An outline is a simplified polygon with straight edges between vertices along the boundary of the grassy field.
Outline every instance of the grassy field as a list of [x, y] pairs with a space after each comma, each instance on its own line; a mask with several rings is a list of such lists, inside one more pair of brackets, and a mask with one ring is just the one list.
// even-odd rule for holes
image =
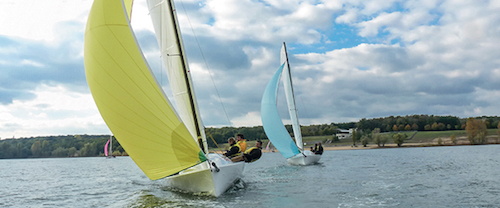
[[[441, 138], [444, 140], [448, 139], [451, 135], [455, 135], [459, 139], [466, 140], [464, 137], [468, 136], [465, 130], [452, 130], [448, 131], [420, 131], [415, 134], [415, 131], [405, 132], [400, 132], [408, 135], [408, 140], [405, 140], [405, 143], [414, 143], [431, 144], [436, 143], [437, 138]], [[352, 146], [352, 139], [346, 139], [335, 142], [327, 143], [326, 140], [330, 140], [334, 137], [330, 135], [328, 136], [311, 136], [303, 137], [304, 147], [308, 148], [319, 142], [320, 142], [325, 146]], [[499, 129], [488, 129], [488, 137], [492, 143], [493, 139], [498, 138], [497, 130]], [[251, 147], [255, 146], [256, 141], [247, 141], [247, 146]], [[223, 143], [218, 145], [223, 151], [227, 147], [227, 143]], [[385, 144], [394, 144], [391, 136]], [[263, 148], [265, 148], [269, 140], [262, 140], [263, 144]], [[211, 148], [211, 150], [218, 150], [218, 148]], [[413, 138], [409, 139], [414, 133]], [[360, 145], [360, 142], [357, 142], [357, 145]], [[395, 134], [393, 133], [384, 133], [387, 134]], [[374, 144], [371, 141], [370, 144]]]

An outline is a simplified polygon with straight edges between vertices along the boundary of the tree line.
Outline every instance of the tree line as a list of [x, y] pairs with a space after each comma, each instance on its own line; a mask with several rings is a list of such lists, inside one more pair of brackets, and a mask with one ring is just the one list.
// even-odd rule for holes
[[[379, 144], [385, 144], [389, 138], [380, 133], [407, 131], [411, 130], [420, 131], [438, 131], [462, 129], [466, 129], [468, 119], [459, 118], [454, 116], [414, 115], [405, 116], [392, 116], [381, 118], [368, 119], [364, 118], [357, 122], [337, 123], [315, 125], [301, 126], [302, 135], [306, 137], [309, 136], [328, 136], [333, 135], [341, 129], [358, 129], [352, 137], [354, 143], [357, 142], [365, 143], [370, 141]], [[30, 138], [8, 139], [0, 140], [0, 159], [5, 158], [29, 158], [52, 157], [87, 157], [103, 155], [105, 142], [109, 139], [109, 135], [69, 135], [65, 136], [31, 137]], [[226, 143], [228, 138], [233, 137], [241, 132], [248, 141], [268, 139], [261, 125], [254, 127], [238, 127], [206, 128], [207, 139], [210, 147], [217, 147], [216, 143], [219, 144]], [[495, 128], [499, 125], [500, 117], [476, 117], [475, 120], [479, 120], [477, 126], [486, 129]], [[113, 155], [127, 155], [117, 140], [113, 138]], [[481, 131], [470, 131], [476, 133], [470, 139], [475, 143], [481, 143], [482, 134]], [[292, 137], [294, 136], [291, 125], [285, 125], [286, 128]], [[403, 141], [406, 137], [399, 135], [397, 141]]]
[[[356, 143], [360, 143], [364, 146], [371, 142], [378, 145], [378, 147], [383, 147], [391, 139], [400, 148], [404, 142], [408, 138], [408, 134], [402, 133], [395, 123], [394, 127], [393, 132], [390, 132], [391, 129], [388, 128], [389, 131], [385, 133], [382, 133], [380, 128], [376, 128], [370, 131], [370, 129], [364, 129], [366, 130], [358, 129], [354, 130], [351, 138], [353, 146], [356, 146]], [[488, 140], [487, 137], [488, 133], [487, 128], [497, 128], [497, 132], [496, 143], [499, 143], [500, 139], [500, 123], [497, 117], [479, 117], [475, 118], [469, 117], [471, 118], [464, 119], [465, 123], [459, 127], [465, 130], [467, 135], [467, 139], [471, 145], [484, 144], [488, 144]], [[455, 135], [450, 135], [450, 140], [455, 146], [457, 143], [457, 139]], [[418, 129], [411, 129], [407, 128], [402, 131], [407, 131], [414, 130], [413, 136], [410, 137], [410, 139], [416, 134]], [[438, 138], [437, 144], [442, 146], [442, 139]], [[434, 130], [443, 130], [441, 129], [431, 129]], [[491, 125], [496, 123], [496, 126]], [[453, 129], [447, 129], [450, 130], [455, 130]]]
[[[0, 141], [0, 159], [13, 158], [35, 158], [58, 157], [90, 157], [104, 155], [104, 147], [110, 136], [108, 135], [67, 135], [65, 136], [58, 136], [36, 137], [12, 139], [5, 139]], [[113, 136], [112, 148], [113, 150], [113, 155], [126, 155], [126, 153]]]
[[[364, 118], [357, 122], [356, 128], [363, 131], [372, 131], [377, 128], [382, 132], [411, 131], [409, 130], [418, 131], [435, 131], [458, 130], [465, 130], [466, 125], [468, 118], [461, 118], [454, 116], [445, 116], [423, 115], [409, 115], [405, 116], [391, 116], [383, 118], [378, 118], [368, 119]], [[483, 121], [487, 129], [493, 129], [497, 127], [500, 121], [500, 117], [494, 116], [484, 116], [480, 117], [473, 118], [475, 119]]]

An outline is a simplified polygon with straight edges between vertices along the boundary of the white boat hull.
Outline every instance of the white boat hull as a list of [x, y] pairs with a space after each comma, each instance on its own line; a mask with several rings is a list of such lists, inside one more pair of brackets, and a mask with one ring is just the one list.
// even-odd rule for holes
[[238, 162], [234, 163], [229, 160], [227, 160], [221, 156], [216, 154], [209, 154], [210, 161], [216, 163], [217, 168], [205, 162], [180, 172], [179, 174], [173, 176], [167, 177], [167, 185], [178, 190], [198, 194], [211, 195], [217, 197], [224, 193], [228, 189], [238, 180], [241, 178], [245, 163], [243, 162]]
[[317, 155], [309, 151], [305, 151], [305, 152], [296, 155], [292, 157], [287, 159], [287, 162], [292, 165], [309, 165], [317, 163], [321, 159], [321, 155]]

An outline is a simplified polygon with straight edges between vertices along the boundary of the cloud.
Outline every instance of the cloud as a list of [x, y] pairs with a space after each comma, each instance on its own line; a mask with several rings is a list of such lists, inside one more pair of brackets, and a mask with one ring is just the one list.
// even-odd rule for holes
[[56, 135], [79, 134], [94, 134], [109, 133], [109, 131], [100, 117], [91, 96], [88, 92], [82, 93], [72, 91], [60, 85], [56, 86], [41, 85], [30, 92], [34, 95], [34, 99], [24, 100], [16, 100], [9, 104], [0, 106], [0, 130], [2, 138], [23, 137], [29, 136]]
[[[6, 43], [6, 47], [1, 47], [0, 52], [3, 58], [0, 58], [0, 71], [2, 71], [0, 78], [0, 101], [4, 104], [9, 104], [15, 99], [20, 99], [32, 97], [29, 92], [41, 84], [50, 84], [48, 85], [63, 84], [78, 89], [85, 88], [85, 77], [84, 73], [82, 52], [83, 48], [83, 33], [71, 33], [66, 36], [60, 38], [58, 44], [49, 44], [42, 42], [20, 39], [13, 39], [0, 36], [0, 42]], [[74, 23], [66, 23], [59, 26], [63, 28], [68, 28], [76, 27]], [[83, 25], [78, 26], [83, 27]]]
[[[366, 118], [413, 114], [453, 115], [461, 117], [498, 114], [497, 106], [500, 89], [500, 51], [497, 46], [500, 41], [500, 3], [494, 1], [408, 0], [329, 1], [275, 0], [256, 1], [252, 0], [231, 1], [227, 0], [184, 0], [175, 2], [189, 64], [204, 124], [210, 126], [242, 125], [247, 126], [260, 125], [260, 101], [265, 86], [279, 66], [279, 53], [282, 42], [287, 43], [300, 120], [303, 125], [323, 123], [355, 121]], [[3, 138], [18, 135], [97, 133], [108, 132], [93, 103], [85, 79], [83, 61], [83, 36], [87, 14], [92, 1], [54, 1], [48, 2], [7, 0], [0, 3], [0, 107], [0, 127]], [[145, 2], [138, 1], [135, 5], [132, 23], [137, 38], [158, 80], [169, 96], [168, 82], [160, 61]], [[280, 113], [285, 123], [289, 121], [282, 91], [278, 97]], [[23, 2], [31, 5], [21, 6]]]

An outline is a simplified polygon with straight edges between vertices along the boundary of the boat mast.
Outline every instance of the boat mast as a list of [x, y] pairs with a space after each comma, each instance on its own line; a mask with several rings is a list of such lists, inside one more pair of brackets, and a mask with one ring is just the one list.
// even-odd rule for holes
[[198, 143], [200, 147], [205, 154], [208, 154], [208, 146], [205, 134], [203, 125], [201, 125], [201, 118], [199, 118], [199, 113], [196, 105], [196, 101], [194, 97], [194, 90], [192, 86], [191, 80], [188, 68], [187, 59], [184, 54], [184, 51], [180, 29], [175, 11], [175, 6], [173, 0], [167, 0], [171, 8], [169, 12], [175, 29], [174, 31], [177, 39], [177, 43], [180, 50], [178, 55], [181, 57], [183, 70], [183, 76], [185, 80], [191, 111], [193, 115], [195, 127], [196, 127], [196, 135], [198, 140], [201, 139]]
[[286, 70], [283, 71], [284, 76], [283, 80], [284, 84], [285, 93], [289, 110], [289, 112], [292, 122], [292, 126], [294, 134], [295, 141], [298, 148], [302, 151], [303, 151], [303, 147], [301, 131], [300, 126], [298, 119], [298, 115], [294, 96], [293, 87], [290, 68], [288, 60], [288, 57], [285, 42], [283, 42], [283, 44], [281, 54], [281, 61], [282, 65], [285, 61], [286, 63]]
[[109, 146], [110, 144], [109, 150], [109, 154], [107, 155], [112, 156], [112, 152], [113, 154], [112, 149], [112, 137], [114, 136], [110, 135], [110, 141]]

